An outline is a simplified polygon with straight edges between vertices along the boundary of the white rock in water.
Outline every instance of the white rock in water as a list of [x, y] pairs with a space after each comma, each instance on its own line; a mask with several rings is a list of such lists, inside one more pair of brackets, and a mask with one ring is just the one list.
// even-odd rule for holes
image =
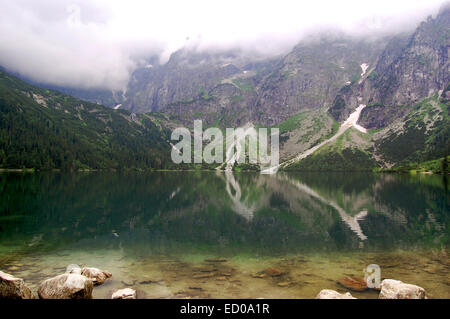
[[17, 278], [9, 274], [0, 271], [0, 299], [35, 299], [30, 289], [26, 286], [24, 282], [21, 278]]
[[333, 290], [327, 289], [322, 289], [316, 297], [316, 299], [358, 299], [354, 297], [348, 292], [344, 294], [341, 294]]
[[77, 274], [67, 274], [67, 273], [48, 279], [41, 283], [38, 289], [38, 294], [41, 299], [91, 299], [92, 297], [93, 284], [92, 280], [84, 276]]
[[126, 289], [122, 289], [118, 290], [112, 294], [112, 298], [110, 299], [136, 299], [136, 292], [134, 289], [128, 288], [124, 288]]
[[81, 275], [85, 276], [92, 280], [95, 285], [99, 285], [104, 283], [107, 279], [111, 277], [112, 275], [110, 272], [101, 270], [97, 268], [85, 267], [81, 270]]
[[409, 284], [404, 283], [400, 281], [391, 279], [386, 279], [381, 282], [381, 290], [379, 295], [379, 299], [425, 299], [426, 292], [423, 288], [415, 285]]

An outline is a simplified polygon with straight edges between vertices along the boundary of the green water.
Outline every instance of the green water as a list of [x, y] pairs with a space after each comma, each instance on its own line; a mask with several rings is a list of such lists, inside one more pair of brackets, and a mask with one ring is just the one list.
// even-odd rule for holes
[[[347, 291], [335, 282], [343, 276], [364, 276], [363, 269], [373, 263], [380, 265], [382, 278], [393, 278], [425, 287], [430, 298], [450, 298], [450, 263], [447, 255], [449, 244], [449, 193], [441, 176], [411, 175], [380, 175], [357, 173], [282, 173], [272, 176], [249, 173], [197, 172], [115, 173], [111, 172], [69, 174], [55, 173], [0, 173], [0, 270], [22, 277], [34, 292], [41, 281], [64, 272], [67, 265], [76, 264], [106, 269], [114, 274], [105, 284], [94, 288], [94, 298], [108, 298], [115, 289], [129, 287], [137, 289], [140, 296], [148, 298], [314, 298], [321, 289]], [[377, 298], [377, 291], [351, 292], [360, 298]], [[270, 267], [282, 272], [279, 276], [264, 275], [264, 270]]]

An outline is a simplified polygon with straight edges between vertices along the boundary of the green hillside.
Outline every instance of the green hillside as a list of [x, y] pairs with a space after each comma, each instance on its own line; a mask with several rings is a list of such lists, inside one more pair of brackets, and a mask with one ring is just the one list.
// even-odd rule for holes
[[52, 169], [74, 170], [81, 169], [153, 169], [166, 168], [170, 163], [170, 147], [167, 142], [168, 131], [158, 124], [158, 115], [135, 115], [125, 110], [113, 110], [103, 106], [79, 100], [56, 91], [41, 89], [28, 84], [9, 74], [0, 70], [0, 168], [7, 169], [24, 168], [41, 170]]

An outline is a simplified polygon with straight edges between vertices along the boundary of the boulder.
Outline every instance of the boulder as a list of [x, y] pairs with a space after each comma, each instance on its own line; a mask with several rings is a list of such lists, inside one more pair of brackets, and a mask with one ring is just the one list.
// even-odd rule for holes
[[343, 277], [338, 280], [337, 283], [343, 287], [353, 291], [361, 292], [367, 290], [368, 288], [366, 281], [362, 278], [358, 277]]
[[66, 271], [66, 273], [72, 274], [76, 274], [81, 275], [81, 269], [78, 265], [74, 264], [70, 264], [72, 265], [67, 266]]
[[348, 292], [343, 294], [341, 294], [333, 290], [325, 289], [323, 291], [322, 289], [316, 297], [316, 299], [358, 299], [354, 297]]
[[379, 299], [426, 299], [426, 294], [425, 290], [421, 287], [415, 285], [404, 283], [401, 281], [390, 279], [386, 279], [381, 282], [381, 290], [379, 295]]
[[17, 278], [9, 274], [0, 271], [0, 299], [34, 299], [33, 293], [31, 291], [25, 284], [21, 278]]
[[39, 298], [44, 299], [92, 299], [93, 284], [92, 280], [84, 276], [77, 274], [70, 274], [67, 273], [48, 279], [41, 283], [38, 289]]
[[81, 269], [81, 275], [85, 276], [93, 281], [94, 285], [99, 285], [103, 284], [106, 280], [112, 276], [111, 272], [101, 270], [96, 268], [85, 267]]
[[114, 292], [111, 299], [136, 299], [136, 292], [134, 289], [128, 288], [124, 288], [126, 289], [121, 289]]

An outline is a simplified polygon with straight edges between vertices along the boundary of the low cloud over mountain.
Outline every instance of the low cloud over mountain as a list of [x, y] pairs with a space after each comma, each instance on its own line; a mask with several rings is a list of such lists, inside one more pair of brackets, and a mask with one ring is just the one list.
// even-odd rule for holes
[[255, 56], [272, 56], [288, 52], [304, 35], [318, 30], [331, 29], [356, 36], [371, 37], [412, 28], [429, 14], [436, 14], [443, 0], [399, 1], [380, 0], [370, 4], [362, 1], [282, 1], [260, 1], [256, 2], [231, 0], [226, 2], [214, 1], [160, 1], [76, 0], [42, 1], [26, 0], [0, 0], [1, 9], [0, 16], [0, 65], [35, 81], [74, 88], [97, 88], [120, 90], [126, 87], [131, 73], [140, 65], [145, 65], [149, 57], [158, 57], [161, 63], [165, 63], [173, 52], [183, 47], [190, 47], [198, 50], [238, 48]]

